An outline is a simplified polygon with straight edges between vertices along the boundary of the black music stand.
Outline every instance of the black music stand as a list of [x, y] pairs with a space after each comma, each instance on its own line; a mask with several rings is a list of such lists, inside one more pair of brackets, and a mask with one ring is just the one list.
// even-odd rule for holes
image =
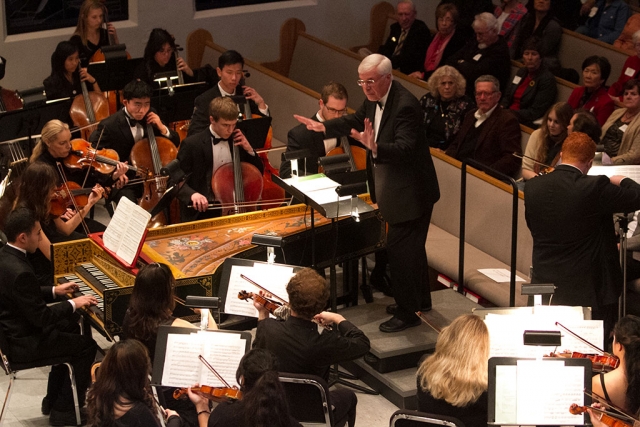
[[151, 106], [156, 109], [163, 123], [171, 123], [191, 119], [194, 107], [194, 99], [211, 86], [205, 82], [198, 82], [179, 85], [173, 85], [171, 93], [168, 87], [155, 88], [151, 100]]
[[134, 78], [134, 69], [145, 60], [142, 58], [126, 59], [126, 55], [123, 57], [116, 54], [113, 58], [105, 52], [105, 62], [90, 63], [88, 66], [88, 73], [92, 75], [100, 84], [100, 88], [104, 91], [116, 91], [116, 98], [117, 108], [121, 109], [121, 101], [118, 91], [122, 90], [127, 83], [131, 82]]
[[260, 117], [251, 119], [239, 120], [237, 123], [236, 128], [241, 130], [251, 145], [255, 150], [263, 148], [271, 125], [272, 117]]

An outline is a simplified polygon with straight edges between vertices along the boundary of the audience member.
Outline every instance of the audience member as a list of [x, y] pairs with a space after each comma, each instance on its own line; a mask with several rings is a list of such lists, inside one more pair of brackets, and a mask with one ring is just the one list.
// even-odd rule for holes
[[409, 74], [422, 68], [422, 61], [432, 38], [430, 31], [426, 24], [422, 21], [416, 19], [417, 12], [412, 0], [400, 0], [397, 5], [396, 12], [398, 22], [391, 25], [389, 36], [384, 45], [380, 46], [379, 53], [389, 58], [392, 62], [392, 67], [406, 74]]
[[515, 177], [520, 170], [521, 160], [512, 154], [521, 152], [521, 136], [520, 127], [516, 117], [511, 111], [502, 108], [498, 102], [501, 96], [499, 83], [495, 77], [489, 75], [485, 75], [478, 78], [475, 82], [475, 93], [477, 108], [467, 113], [465, 117], [460, 130], [445, 153], [459, 160], [473, 159], [507, 175]]
[[624, 0], [597, 0], [594, 6], [589, 13], [589, 18], [586, 23], [575, 30], [578, 34], [583, 34], [609, 44], [613, 44], [615, 40], [619, 37], [631, 13], [629, 6]]
[[430, 77], [428, 83], [430, 91], [421, 98], [420, 102], [423, 112], [423, 122], [427, 141], [430, 146], [445, 151], [459, 131], [463, 120], [467, 112], [474, 107], [473, 100], [465, 95], [466, 82], [460, 73], [453, 67], [446, 65], [437, 69]]
[[440, 65], [445, 63], [450, 56], [462, 48], [466, 42], [466, 38], [464, 33], [458, 29], [458, 13], [454, 4], [440, 4], [436, 10], [436, 21], [437, 31], [433, 39], [429, 45], [421, 71], [413, 71], [410, 76], [424, 80], [428, 80], [431, 75]]
[[509, 47], [511, 47], [515, 39], [515, 32], [514, 30], [519, 22], [527, 12], [527, 8], [522, 4], [521, 0], [502, 0], [501, 5], [496, 7], [494, 11], [494, 14], [498, 20], [498, 22], [500, 29], [499, 35], [504, 37]]
[[465, 427], [483, 427], [487, 426], [488, 408], [488, 379], [489, 333], [484, 321], [471, 313], [457, 317], [449, 326], [443, 328], [438, 336], [434, 353], [423, 361], [417, 370], [417, 389], [418, 411], [454, 417], [462, 421]]
[[596, 144], [600, 143], [600, 139], [602, 130], [600, 125], [593, 114], [583, 109], [579, 109], [574, 112], [567, 128], [569, 134], [576, 132], [586, 133]]
[[[640, 164], [640, 113], [640, 81], [632, 79], [625, 83], [624, 88], [623, 103], [624, 107], [614, 111], [602, 128], [602, 135], [601, 139], [605, 152], [610, 158], [612, 164], [617, 165], [621, 165]], [[603, 158], [603, 164], [608, 163]]]
[[[511, 66], [508, 47], [504, 39], [498, 35], [499, 28], [497, 20], [491, 13], [483, 13], [475, 17], [473, 28], [476, 35], [475, 39], [471, 40], [459, 51], [448, 59], [447, 63], [458, 69], [467, 82], [475, 82], [478, 77], [489, 74], [494, 76], [499, 82], [501, 87], [506, 87], [510, 74]], [[467, 95], [473, 96], [473, 88], [470, 84], [467, 88]]]
[[628, 51], [634, 52], [636, 42], [633, 37], [636, 32], [640, 30], [640, 14], [633, 13], [627, 22], [620, 36], [614, 41], [613, 46], [616, 48]]
[[495, 8], [491, 0], [477, 0], [473, 1], [463, 0], [441, 0], [440, 4], [451, 4], [455, 5], [458, 11], [459, 15], [458, 27], [464, 34], [466, 39], [467, 39], [473, 36], [472, 28], [472, 24], [476, 16], [484, 12], [493, 13]]
[[501, 101], [502, 106], [513, 111], [520, 123], [533, 128], [538, 127], [535, 123], [549, 108], [557, 98], [557, 86], [554, 75], [543, 65], [541, 54], [541, 41], [536, 37], [532, 37], [524, 43], [523, 60], [525, 66], [518, 70]]
[[633, 43], [633, 47], [635, 50], [636, 54], [628, 57], [625, 62], [618, 80], [612, 84], [608, 91], [609, 95], [618, 106], [622, 106], [624, 88], [624, 84], [631, 79], [637, 79], [640, 75], [640, 29], [632, 35]]
[[527, 143], [525, 151], [525, 156], [522, 162], [522, 176], [525, 181], [537, 176], [548, 167], [555, 167], [559, 160], [559, 156], [562, 144], [568, 133], [568, 127], [573, 114], [573, 109], [565, 102], [560, 102], [555, 104], [548, 110], [543, 119], [541, 127], [532, 133]]
[[610, 74], [611, 66], [607, 58], [593, 55], [587, 58], [582, 62], [583, 81], [583, 85], [574, 89], [569, 97], [568, 102], [574, 109], [582, 108], [594, 114], [600, 125], [603, 125], [614, 109], [615, 105], [607, 92], [606, 81]]

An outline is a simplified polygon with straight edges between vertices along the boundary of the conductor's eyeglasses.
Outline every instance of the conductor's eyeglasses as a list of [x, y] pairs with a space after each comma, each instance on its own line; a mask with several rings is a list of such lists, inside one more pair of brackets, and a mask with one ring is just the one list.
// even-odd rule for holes
[[361, 80], [362, 79], [357, 80], [357, 84], [362, 87], [363, 86], [370, 86], [374, 84], [382, 78], [383, 77], [381, 77], [377, 79], [373, 79]]

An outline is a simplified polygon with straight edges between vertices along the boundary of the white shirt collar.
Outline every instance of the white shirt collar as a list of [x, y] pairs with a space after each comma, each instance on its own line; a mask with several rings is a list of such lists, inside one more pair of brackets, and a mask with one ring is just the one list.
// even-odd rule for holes
[[7, 242], [6, 245], [15, 249], [21, 252], [26, 255], [27, 253], [25, 249], [18, 247]]
[[385, 95], [378, 100], [377, 102], [381, 103], [383, 109], [386, 105], [386, 104], [390, 91], [393, 82], [393, 78]]
[[224, 90], [221, 85], [219, 81], [218, 83], [218, 87], [222, 96], [235, 96], [235, 88], [233, 93], [229, 93]]

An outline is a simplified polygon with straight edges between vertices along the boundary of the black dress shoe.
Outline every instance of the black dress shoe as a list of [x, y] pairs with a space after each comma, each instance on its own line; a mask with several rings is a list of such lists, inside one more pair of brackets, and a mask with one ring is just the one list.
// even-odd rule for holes
[[[398, 305], [394, 303], [395, 304], [391, 304], [386, 307], [386, 312], [391, 315], [395, 315], [397, 312]], [[432, 306], [428, 306], [423, 308], [419, 310], [423, 313], [425, 313], [432, 310]]]
[[42, 401], [41, 406], [41, 413], [44, 415], [49, 415], [51, 411], [51, 404], [49, 400], [48, 396], [45, 396]]
[[[58, 411], [52, 408], [49, 417], [49, 426], [74, 426], [78, 425], [76, 416], [75, 409], [68, 411]], [[86, 425], [86, 410], [83, 408], [80, 409], [81, 421], [81, 425]]]
[[421, 324], [421, 320], [416, 317], [415, 321], [406, 322], [394, 316], [389, 320], [382, 323], [379, 327], [380, 331], [389, 333], [394, 332], [398, 332], [406, 329], [412, 327], [418, 326]]

